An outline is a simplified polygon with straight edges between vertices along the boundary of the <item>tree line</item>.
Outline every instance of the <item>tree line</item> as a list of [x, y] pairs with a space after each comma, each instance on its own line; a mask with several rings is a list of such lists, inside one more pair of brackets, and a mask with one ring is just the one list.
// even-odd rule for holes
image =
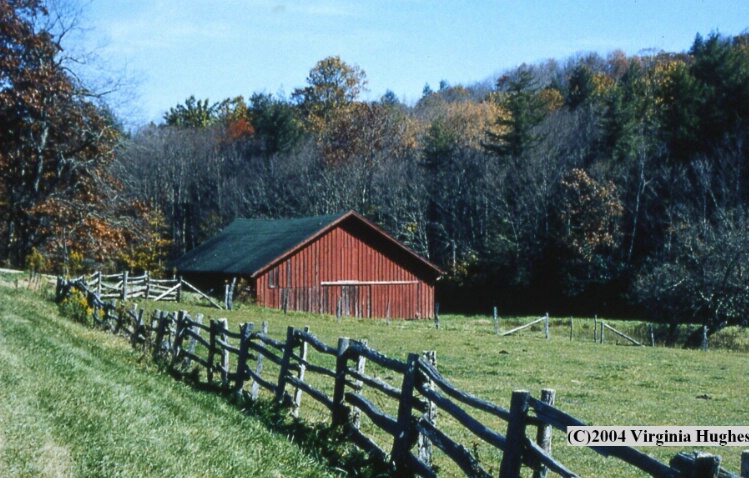
[[[591, 54], [521, 66], [504, 73], [497, 80], [467, 85], [425, 86], [421, 99], [405, 105], [391, 91], [375, 102], [360, 99], [367, 86], [366, 71], [332, 55], [311, 68], [305, 84], [287, 96], [260, 92], [216, 102], [192, 97], [168, 110], [163, 121], [129, 133], [117, 128], [117, 119], [62, 70], [54, 104], [34, 104], [33, 85], [26, 105], [24, 86], [38, 80], [44, 56], [19, 54], [51, 40], [48, 63], [55, 60], [54, 34], [47, 37], [30, 43], [3, 40], [2, 61], [2, 121], [14, 126], [2, 129], [0, 167], [3, 178], [3, 258], [11, 265], [35, 258], [51, 267], [70, 266], [71, 260], [167, 269], [169, 261], [199, 244], [237, 217], [279, 218], [333, 213], [354, 208], [446, 272], [437, 291], [443, 310], [485, 311], [495, 304], [504, 313], [564, 313], [644, 316], [675, 325], [684, 321], [708, 324], [711, 332], [732, 324], [745, 325], [749, 305], [747, 142], [749, 131], [749, 36], [698, 35], [686, 53], [653, 52], [629, 57], [618, 50], [606, 56]], [[17, 22], [36, 36], [48, 32], [16, 9]], [[31, 0], [4, 3], [3, 16], [14, 10], [6, 5], [42, 5]], [[12, 75], [33, 75], [28, 82]]]

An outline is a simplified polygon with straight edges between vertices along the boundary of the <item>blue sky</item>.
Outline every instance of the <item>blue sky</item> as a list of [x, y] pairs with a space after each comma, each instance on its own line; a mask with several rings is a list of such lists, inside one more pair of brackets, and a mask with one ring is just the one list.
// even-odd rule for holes
[[415, 102], [428, 82], [435, 90], [442, 79], [451, 84], [467, 84], [483, 81], [517, 65], [550, 59], [564, 60], [578, 53], [595, 52], [605, 55], [619, 48], [630, 55], [649, 49], [681, 52], [689, 49], [697, 33], [707, 35], [714, 31], [733, 36], [749, 29], [749, 0], [476, 0], [470, 1], [410, 0], [212, 0], [93, 0], [86, 10], [83, 26], [91, 27], [86, 40], [112, 68], [124, 68], [138, 83], [133, 103], [121, 112], [135, 122], [159, 121], [164, 111], [193, 95], [213, 101], [258, 92], [290, 94], [295, 88], [304, 86], [308, 72], [318, 60], [337, 54], [347, 63], [359, 65], [367, 74], [369, 89], [364, 99], [377, 100], [388, 88], [406, 102]]

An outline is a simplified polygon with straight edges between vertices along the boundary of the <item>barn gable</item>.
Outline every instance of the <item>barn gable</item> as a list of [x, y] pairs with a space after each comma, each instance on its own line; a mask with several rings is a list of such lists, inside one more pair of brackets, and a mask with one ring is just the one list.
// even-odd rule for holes
[[222, 277], [238, 276], [249, 278], [258, 304], [270, 307], [281, 307], [293, 310], [367, 317], [419, 318], [433, 316], [434, 284], [442, 274], [439, 269], [404, 246], [372, 223], [352, 211], [344, 214], [284, 220], [237, 220], [216, 236], [179, 259], [175, 265], [183, 274]]

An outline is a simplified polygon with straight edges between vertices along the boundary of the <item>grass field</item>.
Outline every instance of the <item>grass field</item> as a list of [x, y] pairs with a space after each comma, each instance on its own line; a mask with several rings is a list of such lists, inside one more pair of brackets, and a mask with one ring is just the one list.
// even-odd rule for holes
[[219, 395], [198, 391], [139, 361], [140, 355], [132, 350], [126, 341], [59, 318], [55, 305], [28, 292], [0, 287], [0, 477], [136, 477], [151, 476], [218, 477], [241, 476], [277, 477], [306, 476], [336, 476], [281, 435], [271, 432], [261, 421], [244, 415]]
[[[496, 337], [491, 319], [484, 317], [442, 316], [440, 331], [427, 321], [394, 321], [345, 319], [338, 325], [334, 317], [289, 313], [246, 306], [236, 311], [220, 311], [191, 304], [146, 304], [150, 308], [185, 309], [215, 318], [226, 317], [235, 331], [241, 322], [269, 322], [269, 335], [283, 339], [287, 325], [309, 326], [314, 334], [333, 346], [339, 336], [368, 340], [370, 346], [394, 358], [405, 359], [408, 352], [437, 350], [438, 366], [443, 375], [460, 387], [480, 397], [508, 407], [512, 390], [527, 389], [537, 396], [543, 387], [557, 390], [557, 406], [589, 424], [643, 426], [747, 425], [748, 410], [746, 372], [749, 361], [746, 353], [717, 348], [704, 352], [661, 347], [638, 347], [617, 345], [613, 334], [607, 334], [605, 345], [592, 343], [593, 320], [575, 319], [574, 340], [569, 340], [569, 319], [553, 319], [550, 340], [545, 339], [541, 325], [509, 337]], [[63, 363], [83, 361], [88, 368], [98, 361], [118, 368], [102, 373], [93, 381], [107, 391], [95, 396], [53, 401], [65, 403], [64, 411], [38, 405], [21, 412], [21, 416], [45, 415], [45, 423], [18, 452], [4, 444], [0, 476], [5, 476], [3, 466], [22, 477], [26, 468], [40, 465], [32, 450], [47, 448], [65, 450], [59, 454], [82, 476], [96, 476], [94, 464], [101, 460], [125, 477], [139, 474], [128, 467], [139, 466], [140, 474], [169, 474], [180, 470], [177, 457], [152, 460], [140, 449], [144, 437], [162, 437], [164, 419], [172, 427], [196, 427], [197, 414], [209, 415], [205, 423], [235, 421], [245, 442], [254, 422], [241, 419], [223, 399], [192, 391], [149, 368], [137, 364], [125, 341], [69, 323], [63, 328], [75, 337], [72, 345], [55, 337], [55, 353], [46, 360], [36, 358], [38, 366], [52, 359]], [[149, 386], [128, 388], [127, 399], [120, 399], [120, 405], [141, 404], [126, 423], [138, 422], [140, 439], [129, 438], [130, 433], [121, 433], [119, 438], [132, 446], [129, 451], [113, 450], [87, 457], [81, 448], [106, 448], [112, 440], [107, 433], [99, 434], [79, 426], [46, 445], [47, 428], [55, 429], [58, 415], [77, 415], [76, 409], [89, 410], [91, 402], [107, 401], [103, 397], [123, 396], [121, 375], [134, 378]], [[27, 382], [28, 392], [15, 402], [32, 402], [30, 395], [38, 393], [28, 365], [21, 371], [13, 371], [30, 358], [6, 344], [12, 336], [31, 335], [31, 323], [57, 323], [52, 305], [36, 303], [30, 296], [18, 294], [30, 307], [21, 317], [29, 325], [16, 325], [17, 307], [3, 313], [0, 325], [0, 374], [11, 372], [16, 382]], [[617, 477], [646, 476], [621, 461], [607, 460], [586, 449], [566, 447], [562, 433], [554, 433], [553, 455], [582, 476]], [[488, 469], [497, 470], [501, 455], [455, 425], [443, 414], [438, 416], [438, 425], [471, 449]], [[276, 476], [298, 476], [307, 458], [291, 449], [288, 460]], [[302, 402], [301, 416], [310, 423], [327, 421], [326, 412], [308, 398]], [[738, 472], [741, 448], [703, 449], [722, 455], [725, 468]], [[15, 409], [4, 402], [0, 406], [0, 441], [10, 443], [5, 437], [14, 432], [6, 420]], [[676, 453], [693, 449], [648, 447], [641, 450], [665, 462]], [[202, 434], [187, 434], [178, 446], [203, 449]], [[439, 452], [434, 458], [444, 476], [459, 475]], [[636, 323], [610, 323], [626, 333], [635, 335], [644, 326]], [[744, 331], [726, 331], [730, 337], [722, 343], [743, 344], [746, 340]], [[204, 403], [198, 412], [179, 412], [189, 406], [183, 400]], [[479, 415], [493, 428], [504, 433], [506, 424]], [[502, 320], [501, 329], [507, 330], [529, 319]], [[376, 404], [392, 412], [392, 405], [381, 401]], [[50, 380], [67, 368], [50, 371]], [[229, 440], [228, 450], [235, 450], [237, 440]], [[0, 376], [0, 392], [8, 379]], [[377, 437], [386, 449], [387, 437]], [[288, 450], [288, 442], [284, 441], [278, 448]], [[249, 472], [247, 476], [274, 476]], [[369, 373], [378, 374], [376, 368], [368, 366]], [[271, 378], [274, 371], [269, 367], [265, 371]], [[154, 391], [159, 386], [170, 392]], [[169, 405], [175, 399], [181, 406]], [[7, 326], [15, 332], [8, 336]]]
[[[310, 326], [311, 332], [333, 346], [339, 336], [368, 340], [369, 346], [404, 361], [409, 352], [436, 350], [440, 372], [460, 388], [508, 408], [512, 390], [525, 389], [539, 397], [541, 388], [555, 388], [558, 407], [590, 424], [599, 425], [648, 426], [746, 425], [749, 421], [749, 386], [746, 375], [749, 358], [746, 353], [747, 330], [727, 330], [710, 341], [714, 344], [708, 352], [662, 347], [636, 347], [607, 331], [605, 344], [593, 344], [593, 319], [574, 319], [573, 341], [569, 337], [569, 318], [551, 320], [551, 340], [545, 340], [542, 324], [509, 337], [496, 337], [493, 322], [489, 317], [442, 316], [440, 331], [429, 321], [390, 321], [343, 318], [339, 325], [334, 317], [294, 313], [284, 315], [281, 311], [249, 307], [231, 311], [179, 305], [212, 318], [226, 317], [234, 331], [243, 322], [269, 322], [269, 335], [283, 339], [287, 325], [298, 327]], [[588, 449], [567, 447], [562, 433], [554, 433], [553, 455], [582, 476], [618, 477], [647, 476], [623, 462], [604, 459]], [[490, 468], [497, 470], [501, 455], [453, 423], [442, 413], [437, 422], [470, 449]], [[737, 473], [740, 468], [740, 448], [703, 449], [722, 456], [724, 467]], [[642, 322], [606, 322], [644, 342], [648, 326]], [[325, 410], [308, 399], [302, 404], [301, 416], [313, 421], [328, 419]], [[680, 451], [690, 451], [695, 448], [647, 447], [643, 451], [665, 462]], [[500, 328], [506, 331], [531, 320], [526, 318], [502, 319]], [[446, 476], [460, 476], [439, 452], [436, 458]], [[488, 417], [476, 414], [503, 434], [507, 425]], [[375, 403], [393, 413], [394, 405], [383, 400]], [[312, 362], [325, 361], [328, 357], [314, 356]], [[149, 304], [150, 307], [166, 307], [162, 304]], [[740, 347], [740, 353], [727, 347]], [[165, 306], [177, 309], [177, 303]]]

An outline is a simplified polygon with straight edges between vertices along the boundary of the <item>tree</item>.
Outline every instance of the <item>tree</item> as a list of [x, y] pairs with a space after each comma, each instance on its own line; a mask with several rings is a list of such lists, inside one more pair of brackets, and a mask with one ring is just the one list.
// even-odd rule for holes
[[367, 82], [365, 72], [356, 65], [351, 66], [346, 63], [338, 56], [331, 56], [320, 61], [311, 69], [307, 79], [307, 87], [294, 90], [292, 97], [299, 105], [305, 115], [311, 123], [314, 129], [319, 129], [329, 122], [335, 114], [348, 106], [358, 99], [360, 93], [366, 89]]
[[588, 67], [580, 63], [573, 71], [570, 77], [565, 102], [568, 107], [574, 110], [582, 105], [591, 98], [595, 91], [594, 76]]
[[225, 107], [228, 101], [210, 104], [208, 99], [202, 100], [197, 100], [193, 95], [185, 100], [184, 105], [180, 104], [170, 108], [168, 112], [164, 114], [164, 121], [169, 126], [192, 128], [201, 128], [210, 126], [217, 123], [220, 118], [220, 114]]
[[486, 149], [501, 157], [510, 158], [516, 161], [526, 158], [532, 148], [540, 138], [536, 129], [546, 115], [546, 103], [543, 96], [538, 95], [539, 90], [532, 73], [528, 68], [519, 70], [517, 78], [503, 77], [498, 80], [498, 90], [503, 90], [506, 84], [506, 91], [501, 96], [500, 103], [509, 115], [499, 115], [496, 122], [502, 132], [487, 131], [487, 141], [483, 144]]
[[138, 230], [116, 212], [117, 201], [108, 201], [102, 196], [117, 186], [107, 171], [118, 134], [103, 108], [92, 100], [89, 90], [70, 74], [62, 54], [61, 40], [72, 26], [59, 16], [51, 14], [43, 0], [0, 1], [0, 141], [0, 218], [3, 225], [2, 257], [12, 265], [22, 266], [26, 255], [35, 247], [43, 246], [59, 260], [66, 261], [72, 247], [83, 253], [97, 254], [101, 260], [107, 251], [117, 246]]
[[[673, 254], [669, 260], [652, 264], [641, 272], [635, 284], [635, 292], [651, 318], [670, 322], [672, 342], [676, 335], [676, 327], [682, 323], [701, 323], [708, 327], [709, 336], [728, 326], [749, 326], [749, 239], [749, 228], [745, 211], [726, 211], [714, 221], [707, 222], [700, 220], [680, 224], [674, 235]], [[701, 330], [688, 338], [686, 346], [696, 347], [700, 342]]]
[[255, 93], [251, 96], [248, 114], [255, 133], [255, 137], [261, 151], [269, 156], [279, 153], [288, 153], [299, 145], [304, 136], [303, 123], [298, 111], [295, 107], [287, 102], [268, 94]]

